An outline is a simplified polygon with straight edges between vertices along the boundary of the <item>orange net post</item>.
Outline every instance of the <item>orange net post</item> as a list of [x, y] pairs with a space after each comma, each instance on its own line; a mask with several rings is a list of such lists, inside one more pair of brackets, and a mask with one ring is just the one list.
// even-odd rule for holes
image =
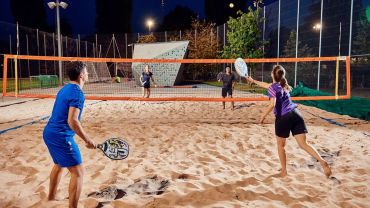
[[8, 59], [7, 55], [4, 56], [3, 75], [3, 96], [6, 96], [7, 94], [7, 89], [6, 91], [7, 83], [7, 71]]

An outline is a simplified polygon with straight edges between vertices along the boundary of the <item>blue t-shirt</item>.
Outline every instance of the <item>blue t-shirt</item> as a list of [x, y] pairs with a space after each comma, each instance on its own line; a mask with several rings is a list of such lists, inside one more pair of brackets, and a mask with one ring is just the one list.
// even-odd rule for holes
[[49, 138], [61, 138], [72, 137], [76, 134], [70, 127], [68, 123], [68, 119], [69, 107], [74, 107], [80, 109], [80, 112], [78, 118], [80, 120], [81, 115], [83, 108], [85, 99], [84, 94], [81, 89], [77, 84], [67, 84], [57, 94], [53, 109], [52, 114], [44, 130], [44, 134]]
[[149, 72], [148, 74], [144, 72], [142, 74], [142, 82], [144, 83], [145, 81], [145, 84], [150, 84], [150, 79], [152, 76], [153, 75], [152, 72]]
[[268, 94], [269, 98], [276, 98], [276, 101], [274, 109], [274, 113], [276, 117], [280, 117], [288, 113], [297, 107], [297, 105], [291, 101], [289, 91], [283, 89], [280, 83], [273, 83], [268, 89]]

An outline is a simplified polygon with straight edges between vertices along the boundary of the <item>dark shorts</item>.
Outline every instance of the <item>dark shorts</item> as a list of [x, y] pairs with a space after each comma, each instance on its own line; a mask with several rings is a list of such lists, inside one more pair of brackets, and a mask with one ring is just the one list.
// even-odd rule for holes
[[226, 97], [228, 94], [228, 96], [232, 96], [232, 88], [222, 88], [222, 97]]
[[276, 136], [284, 138], [288, 138], [291, 131], [293, 136], [300, 134], [308, 133], [305, 123], [303, 118], [297, 109], [295, 109], [290, 112], [282, 116], [283, 117], [276, 118], [275, 123], [275, 132]]
[[150, 88], [150, 83], [148, 84], [144, 84], [143, 87], [147, 89]]

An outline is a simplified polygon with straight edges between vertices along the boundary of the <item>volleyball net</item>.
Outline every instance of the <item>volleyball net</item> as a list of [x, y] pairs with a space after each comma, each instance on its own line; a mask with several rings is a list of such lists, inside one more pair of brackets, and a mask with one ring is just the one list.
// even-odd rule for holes
[[[79, 61], [86, 63], [89, 76], [89, 81], [84, 85], [85, 99], [100, 100], [162, 101], [206, 101], [210, 102], [229, 101], [259, 101], [268, 100], [267, 91], [253, 84], [247, 83], [245, 79], [239, 76], [234, 69], [234, 59], [137, 59], [103, 58], [61, 57], [47, 56], [4, 55], [2, 77], [0, 85], [3, 96], [38, 98], [54, 98], [61, 87], [69, 81], [67, 73], [73, 62]], [[245, 59], [250, 73], [254, 79], [272, 83], [271, 70], [273, 65], [280, 64], [286, 69], [286, 77], [289, 83], [293, 87], [300, 85], [326, 92], [325, 96], [320, 95], [314, 96], [301, 96], [293, 97], [293, 100], [323, 100], [346, 99], [350, 98], [350, 58], [342, 57], [279, 58]], [[227, 65], [231, 68], [235, 81], [232, 98], [225, 98], [221, 96], [224, 83], [218, 80], [218, 75], [225, 72]], [[143, 90], [141, 76], [146, 65], [149, 65], [154, 82], [151, 79], [151, 93], [150, 98], [143, 97]]]

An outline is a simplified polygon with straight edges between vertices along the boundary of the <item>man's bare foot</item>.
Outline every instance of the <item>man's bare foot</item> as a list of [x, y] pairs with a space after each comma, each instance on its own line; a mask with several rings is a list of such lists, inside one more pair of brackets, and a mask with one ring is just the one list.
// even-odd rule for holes
[[323, 169], [324, 173], [328, 179], [331, 174], [332, 174], [331, 169], [327, 162], [323, 160], [324, 161], [320, 161], [320, 163]]
[[285, 170], [286, 171], [281, 171], [280, 175], [283, 179], [286, 175], [287, 177], [287, 171]]
[[48, 197], [48, 201], [54, 201], [55, 199], [55, 195], [50, 195], [49, 193]]

